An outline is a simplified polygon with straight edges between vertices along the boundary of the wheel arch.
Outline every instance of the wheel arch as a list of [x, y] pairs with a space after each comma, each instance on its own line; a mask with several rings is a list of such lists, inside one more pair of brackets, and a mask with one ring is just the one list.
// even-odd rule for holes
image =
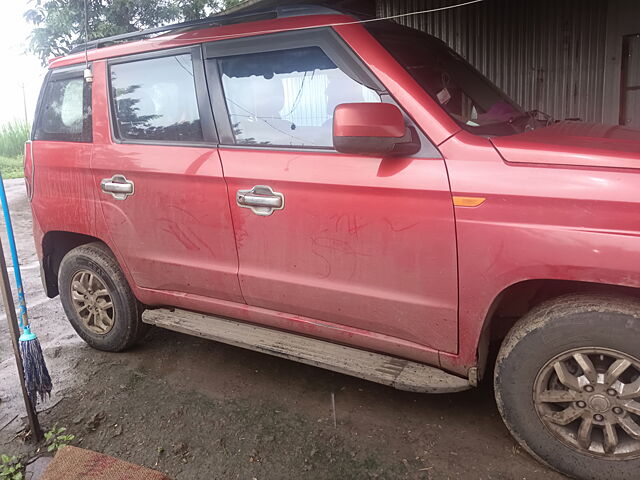
[[587, 294], [613, 294], [623, 297], [633, 297], [640, 298], [640, 288], [631, 287], [614, 284], [581, 281], [550, 279], [530, 279], [517, 282], [507, 286], [495, 296], [486, 314], [477, 347], [478, 373], [478, 378], [482, 378], [484, 373], [491, 364], [490, 359], [510, 330], [521, 317], [535, 307], [545, 301], [565, 295], [582, 293]]
[[50, 231], [44, 234], [42, 241], [42, 254], [41, 273], [43, 285], [46, 295], [50, 298], [54, 298], [59, 294], [58, 281], [58, 274], [61, 261], [68, 252], [77, 247], [88, 243], [99, 242], [104, 244], [109, 248], [108, 244], [101, 239], [93, 236], [74, 232], [64, 231]]

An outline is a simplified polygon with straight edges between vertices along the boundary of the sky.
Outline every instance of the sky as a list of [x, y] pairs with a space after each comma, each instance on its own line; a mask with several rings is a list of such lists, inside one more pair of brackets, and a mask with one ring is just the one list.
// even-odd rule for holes
[[32, 121], [38, 95], [46, 70], [42, 67], [38, 58], [34, 55], [26, 52], [28, 38], [31, 28], [23, 18], [23, 14], [29, 7], [29, 0], [0, 0], [0, 73], [0, 125], [13, 120], [24, 120], [24, 101], [26, 100], [28, 122]]

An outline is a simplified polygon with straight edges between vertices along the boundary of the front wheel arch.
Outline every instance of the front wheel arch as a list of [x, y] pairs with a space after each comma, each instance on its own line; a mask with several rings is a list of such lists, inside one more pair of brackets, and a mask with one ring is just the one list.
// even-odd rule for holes
[[517, 322], [521, 318], [539, 305], [547, 301], [567, 295], [576, 294], [603, 295], [616, 295], [622, 297], [640, 298], [640, 288], [601, 283], [551, 279], [530, 279], [514, 283], [507, 286], [496, 295], [486, 313], [476, 350], [479, 379], [484, 378], [486, 371], [492, 367], [500, 344]]

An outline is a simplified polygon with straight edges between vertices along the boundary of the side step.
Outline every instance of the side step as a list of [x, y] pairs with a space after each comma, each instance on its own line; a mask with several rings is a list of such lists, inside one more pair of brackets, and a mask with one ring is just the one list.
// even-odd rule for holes
[[399, 358], [358, 349], [220, 317], [181, 310], [157, 309], [145, 311], [142, 316], [143, 322], [167, 329], [257, 351], [379, 383], [407, 391], [429, 393], [446, 393], [466, 390], [471, 387], [468, 380], [449, 374], [437, 368]]

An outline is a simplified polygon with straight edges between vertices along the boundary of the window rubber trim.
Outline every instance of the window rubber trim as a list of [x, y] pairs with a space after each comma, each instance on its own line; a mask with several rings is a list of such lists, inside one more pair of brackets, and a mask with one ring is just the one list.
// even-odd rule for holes
[[262, 53], [308, 47], [319, 47], [336, 65], [342, 71], [354, 80], [380, 93], [385, 91], [385, 87], [364, 66], [360, 60], [344, 41], [333, 29], [326, 27], [320, 27], [302, 31], [289, 31], [210, 42], [204, 44], [204, 56], [206, 60], [238, 55]]

